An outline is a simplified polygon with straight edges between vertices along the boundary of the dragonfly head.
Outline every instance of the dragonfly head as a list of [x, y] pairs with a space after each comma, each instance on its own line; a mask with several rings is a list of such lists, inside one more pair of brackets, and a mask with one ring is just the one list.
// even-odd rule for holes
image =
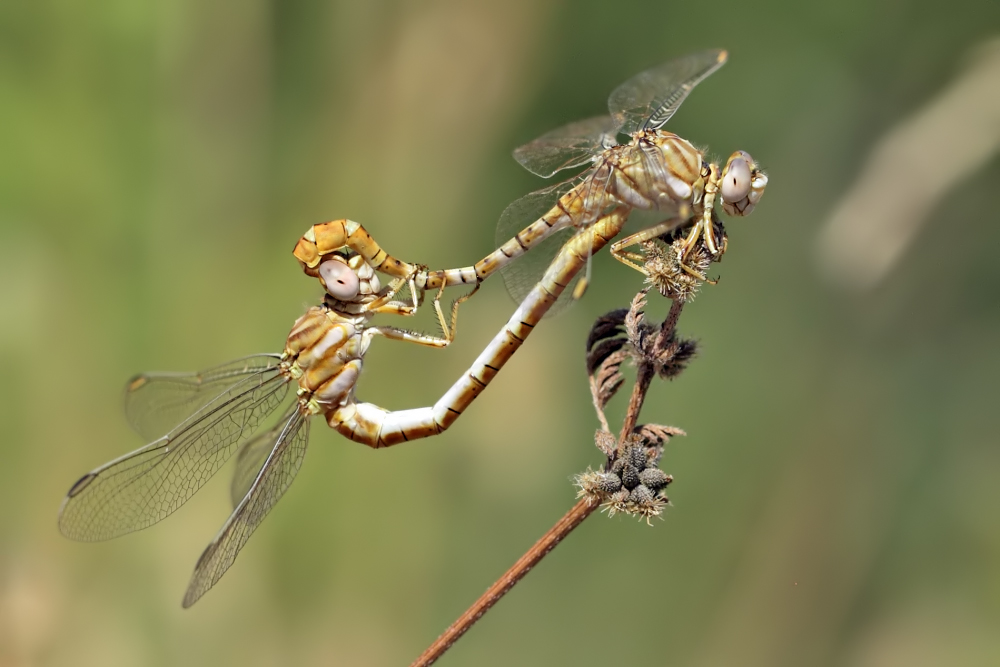
[[374, 269], [366, 263], [361, 255], [355, 254], [348, 256], [334, 253], [328, 259], [321, 263], [318, 269], [319, 279], [327, 293], [335, 299], [344, 303], [362, 303], [373, 298], [376, 293], [382, 288]]
[[758, 168], [757, 164], [749, 154], [743, 151], [737, 151], [731, 155], [722, 173], [720, 191], [723, 208], [729, 215], [738, 216], [744, 216], [750, 213], [760, 199], [767, 184], [767, 176]]

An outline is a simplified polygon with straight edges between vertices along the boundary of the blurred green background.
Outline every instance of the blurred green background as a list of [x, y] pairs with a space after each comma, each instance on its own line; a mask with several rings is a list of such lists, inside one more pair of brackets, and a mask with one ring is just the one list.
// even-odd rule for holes
[[[768, 170], [771, 186], [751, 218], [733, 221], [720, 285], [707, 288], [683, 315], [681, 330], [701, 340], [701, 355], [677, 382], [653, 387], [642, 420], [684, 427], [664, 458], [674, 505], [652, 528], [625, 517], [593, 516], [452, 650], [441, 665], [1000, 665], [1000, 459], [996, 421], [1000, 328], [996, 156], [929, 210], [925, 229], [882, 282], [869, 291], [843, 291], [820, 279], [814, 250], [819, 231], [882, 135], [936, 96], [958, 74], [971, 47], [1000, 33], [1000, 3], [972, 0], [905, 2], [454, 2], [66, 1], [0, 3], [0, 665], [406, 665], [574, 502], [569, 476], [599, 462], [583, 360], [583, 340], [596, 315], [628, 303], [641, 281], [605, 254], [596, 259], [593, 288], [571, 312], [545, 322], [467, 415], [440, 437], [379, 452], [348, 442], [316, 421], [307, 460], [296, 482], [216, 588], [188, 612], [179, 603], [195, 560], [228, 514], [228, 469], [176, 515], [148, 530], [104, 544], [76, 544], [59, 536], [55, 520], [61, 496], [81, 473], [140, 445], [119, 411], [121, 385], [139, 370], [195, 370], [256, 351], [279, 351], [292, 321], [319, 295], [289, 254], [296, 239], [313, 223], [344, 216], [361, 221], [392, 254], [434, 267], [468, 265], [492, 249], [494, 224], [506, 203], [542, 184], [510, 159], [510, 149], [560, 124], [602, 112], [609, 90], [641, 69], [705, 47], [729, 48], [730, 63], [700, 86], [668, 127], [720, 158], [744, 148]], [[498, 279], [464, 308], [457, 344], [442, 352], [379, 339], [369, 351], [359, 397], [395, 409], [430, 405], [456, 379], [514, 309]]]

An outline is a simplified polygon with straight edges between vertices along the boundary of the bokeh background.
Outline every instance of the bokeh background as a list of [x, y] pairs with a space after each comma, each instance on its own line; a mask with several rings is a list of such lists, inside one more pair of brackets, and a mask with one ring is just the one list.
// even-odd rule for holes
[[[0, 2], [0, 665], [407, 665], [574, 502], [569, 476], [599, 462], [583, 360], [583, 340], [596, 315], [627, 304], [641, 282], [605, 254], [595, 259], [594, 287], [574, 310], [545, 322], [467, 415], [440, 437], [376, 453], [315, 424], [310, 452], [297, 481], [216, 588], [188, 612], [179, 603], [195, 560], [229, 512], [227, 470], [175, 515], [151, 529], [105, 544], [77, 544], [60, 537], [55, 520], [60, 498], [81, 473], [142, 444], [126, 427], [119, 404], [123, 381], [138, 370], [194, 370], [253, 352], [279, 350], [292, 320], [319, 297], [289, 253], [310, 224], [342, 216], [361, 221], [393, 254], [435, 267], [467, 265], [492, 249], [494, 223], [507, 203], [542, 184], [510, 159], [511, 148], [563, 123], [602, 112], [609, 90], [643, 68], [704, 47], [728, 47], [731, 61], [698, 88], [668, 127], [722, 158], [739, 147], [752, 153], [770, 173], [770, 189], [751, 218], [733, 221], [721, 280], [686, 309], [681, 329], [701, 340], [701, 355], [681, 379], [652, 390], [642, 419], [684, 427], [665, 457], [674, 506], [652, 528], [627, 517], [592, 516], [444, 658], [441, 665], [1000, 665], [1000, 455], [997, 420], [1000, 332], [996, 150], [984, 150], [940, 197], [907, 214], [913, 239], [878, 279], [859, 286], [821, 267], [823, 231], [883, 138], [943, 96], [1000, 33], [1000, 3], [984, 1], [714, 2], [272, 2], [233, 0], [161, 2]], [[396, 410], [430, 404], [459, 376], [514, 308], [497, 280], [464, 308], [457, 344], [442, 352], [380, 340], [369, 351], [359, 396]], [[952, 116], [900, 161], [935, 184], [936, 148], [964, 119]], [[860, 228], [846, 249], [876, 247]], [[1000, 81], [995, 69], [977, 88], [996, 94]]]

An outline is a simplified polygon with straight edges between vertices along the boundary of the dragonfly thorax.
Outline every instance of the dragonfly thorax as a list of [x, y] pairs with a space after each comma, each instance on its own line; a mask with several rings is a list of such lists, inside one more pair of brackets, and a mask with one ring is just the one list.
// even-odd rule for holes
[[632, 207], [640, 209], [675, 209], [685, 204], [691, 206], [699, 204], [704, 194], [703, 154], [687, 141], [671, 133], [653, 130], [636, 132], [631, 141], [608, 151], [608, 156], [614, 168], [613, 192], [620, 201]]
[[290, 362], [288, 374], [298, 382], [300, 399], [308, 403], [311, 411], [320, 412], [345, 404], [349, 399], [361, 370], [363, 357], [370, 341], [364, 334], [364, 322], [367, 318], [359, 316], [344, 317], [325, 305], [311, 308], [297, 320], [287, 339], [284, 355]]

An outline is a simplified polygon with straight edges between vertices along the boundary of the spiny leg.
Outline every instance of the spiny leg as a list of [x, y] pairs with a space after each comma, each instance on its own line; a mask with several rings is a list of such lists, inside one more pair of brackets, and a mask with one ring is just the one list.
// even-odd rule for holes
[[449, 341], [454, 340], [457, 330], [457, 321], [459, 306], [470, 298], [479, 290], [481, 283], [477, 283], [471, 291], [459, 297], [452, 303], [451, 310], [451, 314], [450, 327], [446, 324], [440, 303], [445, 287], [443, 283], [440, 288], [437, 295], [434, 300], [434, 306], [439, 322]]
[[649, 275], [644, 267], [637, 263], [644, 260], [643, 254], [629, 252], [623, 252], [623, 249], [651, 240], [675, 229], [684, 222], [684, 218], [673, 217], [635, 234], [631, 235], [612, 244], [611, 251], [613, 257], [624, 264], [645, 275]]
[[[407, 278], [396, 278], [388, 284], [379, 297], [363, 306], [359, 312], [388, 312], [381, 310], [388, 305], [391, 306], [392, 299], [401, 288], [408, 283]], [[410, 315], [415, 314], [417, 305], [415, 292], [413, 292], [414, 305], [411, 307], [397, 304], [398, 308], [393, 308], [390, 312], [397, 312], [403, 315]]]
[[[439, 289], [433, 303], [438, 320], [444, 334], [443, 338], [397, 328], [384, 326], [370, 327], [367, 331], [395, 340], [401, 340], [433, 347], [446, 347], [454, 340], [457, 329], [457, 319], [459, 306], [470, 297], [480, 288], [477, 284], [472, 291], [459, 297], [451, 306], [451, 316], [450, 323], [445, 317], [440, 302], [444, 289], [444, 284]], [[397, 312], [389, 309], [391, 304], [376, 312]]]
[[715, 199], [718, 192], [721, 179], [719, 166], [713, 163], [707, 166], [708, 172], [706, 176], [704, 195], [702, 203], [702, 216], [685, 239], [683, 250], [680, 256], [680, 267], [691, 275], [700, 279], [707, 280], [704, 276], [687, 265], [686, 260], [690, 254], [698, 244], [700, 236], [706, 249], [714, 260], [724, 252], [724, 247], [721, 252], [713, 230], [713, 215]]

